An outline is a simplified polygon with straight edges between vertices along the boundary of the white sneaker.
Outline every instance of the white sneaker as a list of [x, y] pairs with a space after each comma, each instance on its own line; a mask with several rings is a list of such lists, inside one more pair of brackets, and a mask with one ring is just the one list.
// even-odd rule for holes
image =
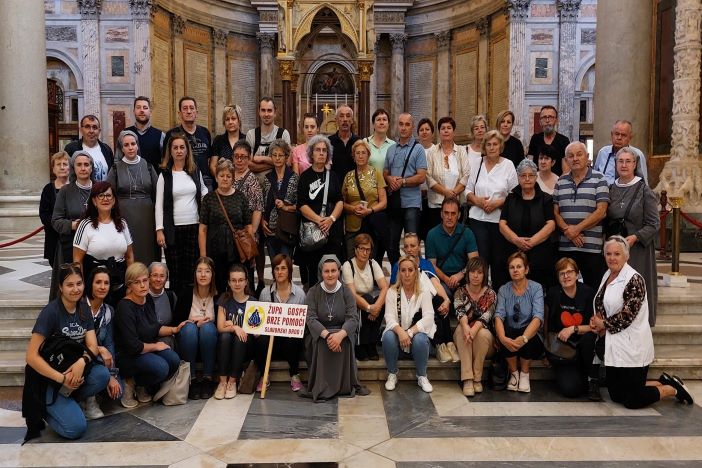
[[512, 373], [511, 373], [507, 387], [507, 390], [512, 391], [517, 391], [519, 387], [519, 373], [520, 372], [516, 371]]
[[391, 391], [395, 390], [397, 383], [398, 379], [397, 374], [393, 373], [389, 373], [385, 384], [385, 388], [387, 391]]
[[431, 384], [426, 376], [417, 376], [418, 384], [422, 389], [424, 392], [429, 393], [433, 391], [433, 388]]
[[525, 373], [521, 372], [519, 374], [519, 381], [518, 390], [519, 392], [528, 393], [530, 392], [530, 386], [529, 373]]
[[85, 401], [80, 404], [82, 408], [85, 416], [88, 420], [98, 419], [104, 417], [104, 414], [100, 408], [96, 400], [95, 396], [91, 396], [93, 397], [88, 397]]

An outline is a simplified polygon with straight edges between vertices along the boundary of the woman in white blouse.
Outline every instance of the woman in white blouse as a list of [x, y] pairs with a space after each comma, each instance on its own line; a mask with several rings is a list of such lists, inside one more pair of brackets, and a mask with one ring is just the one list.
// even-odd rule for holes
[[623, 404], [626, 408], [635, 409], [646, 407], [664, 398], [674, 396], [681, 402], [693, 405], [693, 398], [680, 378], [663, 373], [656, 381], [647, 380], [649, 366], [654, 358], [654, 344], [648, 320], [648, 307], [645, 282], [642, 276], [627, 263], [629, 256], [629, 244], [624, 237], [616, 235], [609, 238], [604, 245], [604, 253], [608, 269], [603, 278], [594, 300], [594, 314], [590, 321], [590, 328], [601, 336], [606, 335], [604, 356], [608, 390], [612, 401]]
[[466, 148], [469, 160], [471, 164], [478, 164], [481, 156], [484, 154], [483, 143], [485, 139], [486, 133], [488, 130], [488, 124], [484, 115], [480, 114], [475, 116], [474, 116], [471, 122], [471, 131], [472, 141]]
[[397, 382], [397, 362], [400, 355], [411, 357], [415, 362], [418, 385], [427, 393], [433, 390], [432, 386], [427, 377], [427, 364], [431, 347], [431, 340], [436, 330], [430, 291], [421, 290], [417, 261], [413, 257], [403, 256], [398, 263], [398, 280], [388, 291], [385, 302], [385, 313], [386, 327], [381, 340], [386, 364], [389, 372], [385, 386], [386, 390], [391, 391], [395, 389]]
[[486, 260], [490, 267], [492, 288], [496, 290], [509, 280], [506, 269], [506, 242], [499, 231], [499, 224], [501, 209], [509, 192], [518, 185], [517, 173], [512, 162], [501, 156], [504, 145], [504, 139], [498, 131], [492, 130], [485, 135], [482, 146], [483, 155], [477, 166], [471, 166], [471, 172], [466, 189], [466, 198], [471, 207], [469, 211], [469, 225], [475, 236], [480, 256]]
[[426, 181], [429, 188], [428, 193], [428, 220], [430, 229], [441, 222], [440, 212], [442, 203], [445, 197], [460, 198], [466, 186], [470, 172], [468, 162], [468, 156], [464, 147], [455, 144], [454, 139], [456, 124], [452, 117], [442, 117], [437, 124], [440, 139], [439, 143], [427, 151], [427, 164], [428, 164]]
[[157, 244], [164, 249], [167, 263], [170, 273], [170, 289], [179, 292], [183, 287], [193, 284], [193, 274], [198, 254], [199, 207], [202, 197], [208, 193], [201, 174], [195, 163], [191, 148], [184, 134], [175, 132], [167, 143], [164, 157], [161, 166], [162, 171], [158, 179], [156, 189], [155, 224]]

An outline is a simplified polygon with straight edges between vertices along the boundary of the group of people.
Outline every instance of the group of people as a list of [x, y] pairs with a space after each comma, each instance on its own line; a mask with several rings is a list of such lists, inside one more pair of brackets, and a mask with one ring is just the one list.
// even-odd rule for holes
[[[82, 138], [51, 158], [53, 179], [42, 192], [40, 211], [46, 230], [45, 256], [53, 267], [51, 301], [37, 319], [27, 356], [28, 370], [36, 385], [25, 386], [25, 395], [43, 403], [40, 417], [64, 437], [77, 438], [85, 431], [85, 418], [102, 415], [95, 395], [104, 391], [128, 408], [151, 400], [156, 389], [176, 372], [182, 359], [191, 363], [190, 398], [234, 398], [249, 360], [263, 369], [269, 337], [245, 334], [242, 321], [248, 299], [308, 305], [305, 339], [275, 339], [274, 356], [288, 360], [291, 389], [316, 401], [370, 393], [358, 380], [357, 360], [378, 360], [380, 344], [388, 370], [387, 391], [396, 389], [399, 358], [414, 359], [418, 386], [431, 393], [426, 364], [433, 352], [441, 362], [461, 362], [461, 389], [468, 398], [482, 391], [484, 359], [506, 359], [508, 391], [530, 392], [529, 363], [547, 353], [562, 394], [600, 399], [599, 364], [604, 363], [611, 398], [635, 409], [667, 396], [693, 402], [681, 379], [665, 374], [656, 382], [645, 381], [654, 353], [650, 327], [655, 324], [656, 276], [653, 240], [659, 228], [656, 197], [645, 181], [645, 158], [629, 144], [633, 130], [627, 120], [614, 123], [611, 146], [602, 148], [592, 167], [585, 146], [557, 133], [557, 109], [544, 105], [539, 118], [543, 131], [532, 136], [527, 152], [512, 132], [514, 113], [501, 112], [492, 131], [483, 115], [474, 117], [471, 126], [472, 143], [465, 147], [455, 143], [456, 122], [450, 117], [415, 121], [408, 112], [397, 116], [397, 142], [388, 137], [391, 117], [383, 108], [372, 114], [373, 133], [364, 139], [352, 132], [353, 110], [344, 104], [337, 109], [337, 132], [329, 137], [320, 134], [316, 115], [306, 113], [300, 125], [306, 141], [292, 149], [289, 132], [275, 125], [276, 104], [267, 96], [259, 101], [260, 126], [242, 133], [240, 106], [226, 106], [222, 116], [225, 132], [212, 140], [208, 130], [196, 124], [197, 104], [191, 96], [179, 99], [180, 126], [163, 133], [150, 125], [150, 99], [134, 99], [135, 125], [120, 133], [115, 154], [99, 138], [99, 118], [88, 114], [81, 121]], [[61, 333], [85, 345], [85, 352], [67, 372], [56, 372], [41, 354], [43, 342]], [[236, 238], [243, 235], [258, 244], [258, 255], [247, 256]], [[576, 349], [575, 357], [561, 358], [548, 336]], [[298, 364], [303, 354], [308, 364], [308, 386], [302, 385]], [[269, 257], [274, 283], [264, 284], [265, 252]], [[302, 286], [292, 282], [293, 263], [298, 264]], [[381, 265], [386, 255], [392, 267], [389, 279]], [[257, 390], [269, 384], [258, 379]]]

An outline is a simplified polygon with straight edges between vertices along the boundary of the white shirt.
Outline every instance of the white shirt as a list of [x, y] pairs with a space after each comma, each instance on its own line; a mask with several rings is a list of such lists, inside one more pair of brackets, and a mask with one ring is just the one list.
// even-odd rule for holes
[[94, 228], [90, 219], [83, 219], [78, 227], [74, 239], [73, 246], [82, 250], [87, 254], [99, 260], [106, 260], [113, 256], [116, 260], [120, 260], [124, 259], [128, 246], [132, 244], [132, 240], [126, 220], [123, 220], [124, 224], [124, 228], [122, 232], [118, 232], [113, 221], [106, 223], [98, 223], [98, 229]]
[[[375, 288], [375, 282], [373, 279], [373, 275], [378, 280], [385, 277], [380, 265], [375, 260], [371, 259], [363, 270], [359, 268], [355, 258], [353, 258], [343, 264], [342, 269], [342, 279], [344, 284], [353, 284], [357, 294], [361, 295], [371, 293]], [[372, 265], [372, 274], [371, 272], [371, 268], [368, 268], [370, 262]], [[350, 262], [353, 262], [353, 272], [352, 270]]]
[[[198, 207], [196, 198], [196, 187], [194, 181], [186, 171], [172, 171], [173, 181], [173, 212], [174, 226], [199, 224]], [[163, 225], [164, 180], [162, 174], [160, 174], [157, 182], [155, 212], [156, 230], [163, 230]], [[201, 193], [202, 198], [208, 191], [200, 175]]]
[[444, 155], [443, 150], [440, 144], [432, 146], [427, 152], [427, 167], [426, 181], [429, 188], [427, 194], [429, 207], [434, 208], [440, 208], [444, 196], [430, 189], [436, 184], [440, 184], [449, 189], [453, 189], [458, 182], [466, 186], [470, 172], [468, 161], [469, 161], [465, 148], [454, 143], [452, 151], [448, 158], [448, 170], [444, 165], [443, 161]]
[[427, 291], [422, 291], [418, 294], [414, 294], [408, 301], [403, 288], [400, 288], [401, 300], [401, 310], [399, 314], [397, 308], [397, 289], [393, 286], [388, 290], [385, 303], [385, 315], [386, 327], [384, 333], [391, 331], [399, 324], [404, 330], [410, 329], [413, 316], [421, 309], [422, 311], [422, 318], [416, 323], [418, 331], [426, 334], [429, 338], [433, 338], [436, 328], [434, 321], [434, 310], [432, 304], [432, 295]]
[[[605, 342], [605, 365], [615, 367], [643, 367], [649, 365], [654, 360], [654, 344], [648, 318], [649, 313], [647, 298], [643, 297], [639, 311], [634, 320], [628, 327], [617, 333], [611, 333], [607, 330]], [[607, 286], [604, 294], [603, 303], [608, 318], [620, 312], [624, 303], [623, 296], [626, 285], [637, 272], [627, 262], [612, 283]], [[609, 277], [609, 270], [602, 279], [599, 290]]]
[[107, 179], [107, 175], [110, 169], [107, 165], [106, 159], [101, 150], [99, 143], [98, 143], [93, 147], [89, 147], [84, 143], [82, 144], [83, 150], [88, 152], [91, 156], [93, 160], [94, 164], [94, 172], [93, 176], [94, 180], [99, 181], [103, 181]]
[[[473, 193], [479, 197], [490, 197], [491, 200], [498, 199], [504, 199], [512, 189], [518, 185], [517, 175], [512, 161], [501, 157], [497, 164], [488, 172], [484, 161], [481, 167], [479, 162], [474, 168], [471, 164], [471, 171], [466, 190], [466, 194]], [[498, 223], [500, 219], [501, 209], [497, 209], [489, 214], [485, 213], [482, 208], [475, 206], [471, 206], [469, 213], [469, 217], [476, 220], [485, 222]], [[479, 177], [478, 181], [475, 177]]]

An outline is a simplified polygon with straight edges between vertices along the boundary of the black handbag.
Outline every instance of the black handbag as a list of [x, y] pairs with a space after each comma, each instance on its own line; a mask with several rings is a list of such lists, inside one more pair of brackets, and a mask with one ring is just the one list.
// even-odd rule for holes
[[297, 243], [299, 228], [299, 219], [296, 212], [290, 212], [282, 210], [278, 210], [278, 214], [275, 235], [280, 241], [287, 245], [292, 246], [296, 245]]
[[558, 333], [554, 332], [547, 332], [545, 336], [543, 343], [546, 355], [549, 360], [553, 362], [570, 362], [575, 361], [577, 354], [577, 350], [575, 344], [569, 341], [564, 342], [558, 338]]
[[[44, 360], [54, 369], [62, 373], [66, 371], [82, 356], [87, 353], [91, 359], [91, 363], [96, 359], [91, 351], [84, 345], [64, 335], [53, 335], [45, 339], [39, 349], [39, 353]], [[87, 369], [83, 374], [87, 374]]]
[[624, 216], [621, 218], [608, 218], [605, 224], [604, 229], [606, 237], [608, 238], [614, 235], [619, 235], [623, 237], [629, 236], [625, 221], [628, 217], [634, 202], [637, 198], [639, 192], [644, 182], [642, 178], [637, 185], [635, 192], [628, 204]]
[[[395, 191], [388, 191], [387, 202], [387, 210], [397, 212], [401, 211], [401, 194], [400, 196], [401, 189]], [[401, 175], [402, 178], [404, 178], [410, 157], [414, 148], [417, 144], [417, 141], [415, 140], [406, 157]]]

